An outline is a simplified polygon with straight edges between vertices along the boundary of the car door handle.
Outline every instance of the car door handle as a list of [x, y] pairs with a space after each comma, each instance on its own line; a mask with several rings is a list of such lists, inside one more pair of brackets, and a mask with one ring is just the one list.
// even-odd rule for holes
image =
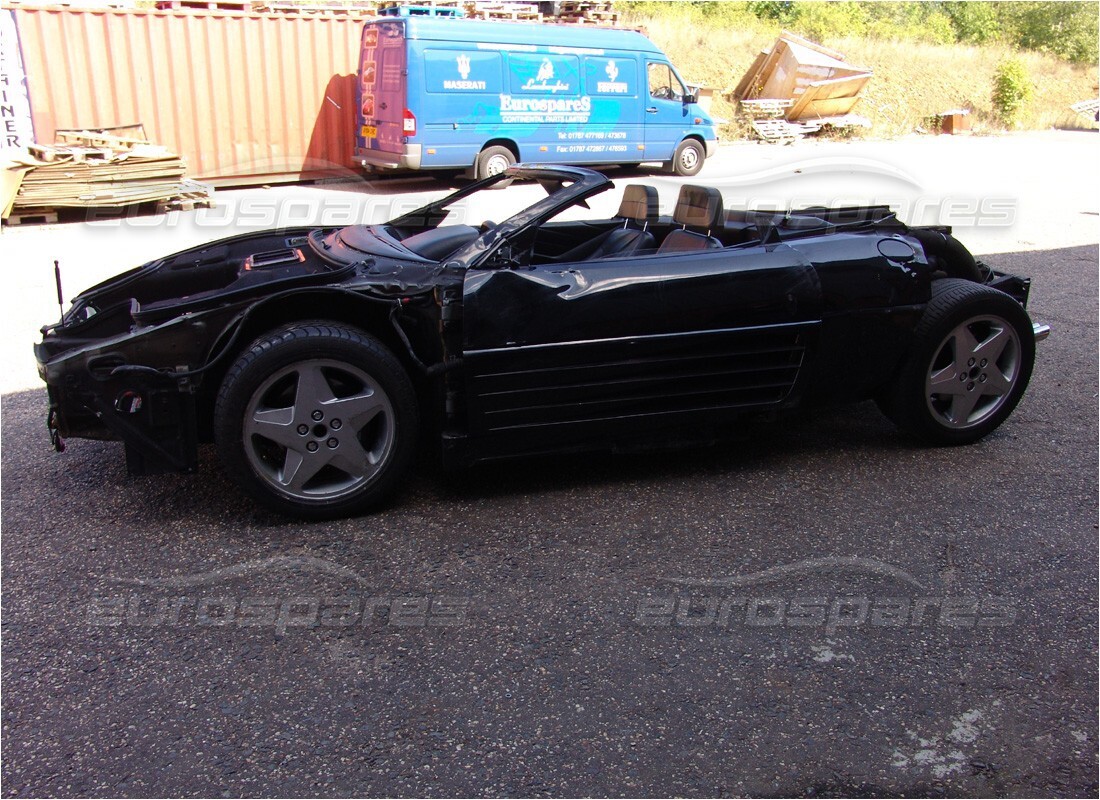
[[658, 111], [659, 110], [655, 107], [649, 107], [646, 109], [647, 113], [657, 113]]

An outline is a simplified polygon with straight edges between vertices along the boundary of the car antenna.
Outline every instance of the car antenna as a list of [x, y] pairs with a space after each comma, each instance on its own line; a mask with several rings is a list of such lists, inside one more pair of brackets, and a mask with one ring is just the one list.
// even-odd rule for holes
[[57, 293], [57, 299], [59, 307], [59, 311], [63, 320], [64, 314], [64, 305], [61, 274], [58, 260], [54, 260], [54, 267], [55, 281]]

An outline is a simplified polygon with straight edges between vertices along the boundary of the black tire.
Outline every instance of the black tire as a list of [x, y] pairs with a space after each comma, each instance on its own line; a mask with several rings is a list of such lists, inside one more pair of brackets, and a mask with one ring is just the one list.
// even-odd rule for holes
[[676, 149], [671, 162], [666, 165], [667, 170], [680, 176], [689, 177], [698, 174], [701, 170], [706, 156], [704, 147], [697, 139], [684, 139]]
[[933, 281], [932, 297], [916, 329], [912, 349], [892, 384], [879, 396], [878, 403], [883, 412], [902, 429], [933, 445], [961, 445], [976, 442], [997, 428], [1014, 410], [1029, 383], [1034, 363], [1035, 345], [1031, 321], [1021, 305], [1003, 292], [962, 279], [946, 279]]
[[[498, 174], [516, 163], [515, 154], [507, 147], [496, 145], [485, 148], [479, 153], [475, 162], [475, 176], [478, 180]], [[510, 184], [512, 180], [502, 180], [494, 184], [494, 188], [504, 188]]]
[[214, 417], [215, 442], [225, 470], [251, 498], [274, 511], [309, 519], [327, 519], [359, 514], [389, 499], [405, 477], [414, 457], [418, 427], [417, 403], [411, 382], [397, 358], [376, 339], [357, 329], [330, 322], [301, 322], [278, 329], [256, 340], [235, 362], [224, 379], [217, 398]]

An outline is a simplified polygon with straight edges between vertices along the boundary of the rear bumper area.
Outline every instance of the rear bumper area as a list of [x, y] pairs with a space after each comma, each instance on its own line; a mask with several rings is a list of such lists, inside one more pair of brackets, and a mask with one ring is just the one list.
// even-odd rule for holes
[[401, 153], [374, 150], [363, 148], [356, 148], [355, 157], [361, 166], [388, 169], [420, 169], [422, 162], [422, 144], [405, 144]]

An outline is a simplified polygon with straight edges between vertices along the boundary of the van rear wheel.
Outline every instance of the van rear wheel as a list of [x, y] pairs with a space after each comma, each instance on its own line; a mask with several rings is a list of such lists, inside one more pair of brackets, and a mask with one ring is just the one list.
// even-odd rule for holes
[[[484, 148], [479, 154], [475, 163], [475, 175], [478, 180], [500, 174], [516, 163], [515, 156], [509, 148], [497, 145]], [[496, 188], [505, 188], [511, 181], [501, 181], [496, 184]]]

